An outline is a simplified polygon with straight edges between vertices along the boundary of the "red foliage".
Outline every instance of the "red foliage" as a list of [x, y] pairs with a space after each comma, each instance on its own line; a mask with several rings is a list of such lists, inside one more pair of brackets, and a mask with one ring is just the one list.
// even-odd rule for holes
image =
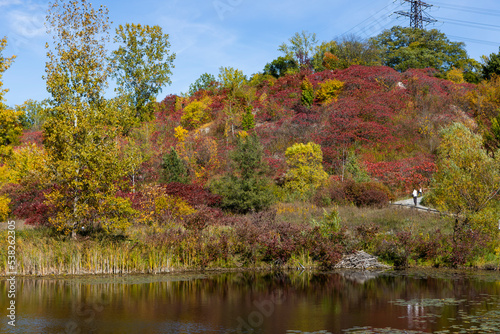
[[212, 194], [209, 190], [198, 185], [190, 184], [174, 183], [170, 183], [163, 186], [164, 189], [167, 194], [181, 198], [193, 206], [198, 206], [203, 205], [213, 207], [220, 205], [221, 197], [218, 195]]
[[13, 215], [21, 219], [26, 219], [24, 223], [37, 226], [48, 226], [48, 218], [50, 217], [51, 209], [45, 202], [45, 193], [49, 190], [40, 188], [39, 185], [30, 183], [25, 185], [13, 184], [9, 184], [2, 189], [2, 193], [8, 196], [11, 200], [11, 210]]

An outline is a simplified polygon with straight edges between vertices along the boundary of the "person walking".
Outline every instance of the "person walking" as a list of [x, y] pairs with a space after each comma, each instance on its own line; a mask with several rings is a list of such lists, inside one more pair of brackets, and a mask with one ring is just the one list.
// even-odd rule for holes
[[414, 189], [412, 193], [414, 202], [414, 205], [417, 206], [417, 199], [418, 193], [416, 189]]

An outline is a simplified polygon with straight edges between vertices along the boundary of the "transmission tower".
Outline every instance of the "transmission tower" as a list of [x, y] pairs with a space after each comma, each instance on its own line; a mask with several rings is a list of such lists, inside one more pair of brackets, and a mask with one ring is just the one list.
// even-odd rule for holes
[[397, 11], [396, 14], [409, 17], [410, 19], [410, 28], [416, 28], [423, 29], [423, 22], [430, 23], [436, 22], [438, 21], [428, 16], [424, 12], [426, 8], [432, 7], [432, 5], [419, 0], [402, 0], [411, 3], [411, 12]]

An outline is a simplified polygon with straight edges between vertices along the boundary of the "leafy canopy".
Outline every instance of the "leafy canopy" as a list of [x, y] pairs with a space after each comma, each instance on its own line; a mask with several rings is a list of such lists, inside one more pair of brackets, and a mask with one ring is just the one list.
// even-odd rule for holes
[[[441, 210], [455, 214], [462, 223], [467, 224], [473, 222], [475, 217], [495, 204], [495, 198], [500, 190], [500, 165], [498, 160], [491, 157], [483, 147], [482, 137], [474, 133], [462, 123], [454, 123], [441, 131], [442, 141], [438, 149], [437, 171], [434, 175], [431, 187], [433, 190], [429, 199]], [[490, 228], [495, 227], [496, 219], [489, 219]]]
[[197, 92], [201, 90], [208, 90], [213, 89], [217, 86], [217, 82], [215, 76], [211, 74], [207, 73], [203, 73], [195, 82], [190, 85], [189, 90], [189, 95], [193, 95]]
[[289, 39], [289, 44], [284, 43], [278, 47], [278, 51], [284, 52], [285, 58], [293, 61], [298, 64], [302, 68], [310, 68], [312, 56], [316, 46], [318, 42], [315, 33], [308, 33], [307, 31], [303, 31], [300, 33], [296, 32], [294, 36]]
[[400, 26], [396, 26], [388, 30], [386, 30], [371, 40], [377, 47], [381, 49], [383, 64], [402, 72], [412, 68], [425, 68], [429, 67], [437, 69], [444, 74], [453, 67], [469, 70], [468, 66], [473, 60], [468, 58], [464, 42], [451, 42], [446, 35], [435, 29], [429, 30], [409, 28], [405, 28]]
[[53, 208], [55, 214], [48, 220], [56, 230], [74, 235], [79, 231], [84, 230], [103, 229], [108, 232], [125, 229], [129, 224], [129, 218], [133, 213], [129, 201], [115, 196], [117, 190], [114, 183], [126, 175], [126, 169], [120, 164], [118, 145], [116, 139], [121, 130], [114, 104], [102, 99], [103, 91], [110, 68], [106, 64], [106, 55], [105, 44], [109, 27], [106, 7], [101, 6], [97, 11], [86, 0], [64, 2], [57, 0], [48, 9], [47, 22], [54, 39], [53, 47], [48, 51], [49, 60], [46, 64], [46, 83], [48, 91], [52, 94], [52, 102], [53, 106], [43, 127], [48, 166], [53, 182], [58, 187], [53, 187], [47, 197], [47, 201]]
[[3, 74], [11, 65], [16, 56], [14, 55], [8, 58], [3, 57], [2, 53], [5, 48], [6, 48], [7, 44], [7, 39], [8, 38], [4, 37], [0, 39], [0, 109], [5, 109], [6, 107], [3, 103], [5, 93], [8, 92], [8, 89], [2, 89], [3, 83], [2, 78]]
[[306, 144], [298, 143], [287, 148], [285, 154], [286, 159], [289, 169], [286, 176], [287, 177], [287, 181], [285, 185], [288, 191], [295, 193], [303, 198], [310, 195], [327, 180], [328, 176], [324, 170], [322, 165], [323, 159], [322, 151], [320, 145], [310, 142]]
[[499, 51], [497, 54], [493, 53], [488, 56], [483, 56], [484, 63], [482, 67], [482, 69], [483, 75], [485, 79], [489, 79], [494, 75], [499, 75], [500, 77], [500, 49], [499, 47]]
[[129, 97], [132, 105], [136, 108], [136, 117], [141, 120], [149, 119], [153, 111], [152, 104], [155, 100], [157, 95], [165, 84], [171, 84], [171, 69], [174, 67], [173, 62], [176, 56], [174, 52], [170, 54], [170, 48], [169, 35], [163, 33], [162, 28], [158, 25], [153, 26], [137, 24], [126, 24], [125, 26], [119, 25], [116, 31], [116, 35], [114, 41], [120, 45], [118, 49], [114, 51], [112, 60], [114, 65], [113, 77], [116, 79], [120, 93]]

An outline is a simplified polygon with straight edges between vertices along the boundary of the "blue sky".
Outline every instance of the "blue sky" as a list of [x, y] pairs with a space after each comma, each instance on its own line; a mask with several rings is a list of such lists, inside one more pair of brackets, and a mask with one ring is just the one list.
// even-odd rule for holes
[[[373, 36], [395, 25], [407, 26], [409, 19], [391, 13], [398, 10], [409, 10], [409, 3], [397, 0], [356, 0], [352, 1], [324, 0], [301, 1], [297, 0], [276, 0], [271, 2], [260, 0], [164, 0], [160, 1], [144, 0], [103, 1], [92, 1], [94, 6], [102, 4], [108, 7], [112, 24], [111, 36], [117, 24], [136, 23], [162, 26], [164, 32], [170, 34], [171, 50], [177, 54], [172, 79], [172, 85], [164, 87], [158, 97], [158, 101], [168, 94], [186, 92], [192, 82], [205, 72], [217, 75], [220, 66], [230, 66], [240, 69], [247, 75], [261, 71], [266, 64], [279, 56], [278, 46], [289, 39], [295, 33], [303, 30], [316, 33], [319, 41], [332, 40], [346, 33], [351, 33], [365, 38]], [[44, 22], [48, 1], [36, 0], [0, 0], [0, 36], [7, 36], [9, 44], [2, 56], [18, 55], [15, 62], [3, 76], [4, 88], [11, 89], [6, 95], [7, 105], [21, 104], [28, 99], [42, 100], [48, 96], [43, 79], [46, 57], [45, 43], [49, 40], [46, 36]], [[436, 5], [427, 12], [441, 22], [428, 26], [439, 29], [455, 41], [464, 40], [469, 56], [479, 60], [480, 56], [498, 52], [500, 43], [500, 2], [496, 0], [461, 1], [457, 0], [428, 0], [427, 3]], [[113, 94], [110, 88], [109, 97]]]

